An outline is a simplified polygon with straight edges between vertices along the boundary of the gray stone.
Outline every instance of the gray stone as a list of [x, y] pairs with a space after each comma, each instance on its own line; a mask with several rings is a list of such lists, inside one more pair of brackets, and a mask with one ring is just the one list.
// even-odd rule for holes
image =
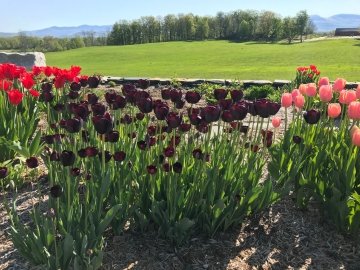
[[46, 66], [46, 61], [45, 56], [44, 54], [40, 52], [26, 53], [14, 53], [0, 52], [0, 63], [11, 63], [15, 64], [19, 66], [23, 66], [27, 69], [31, 69], [34, 65], [42, 67], [42, 66]]
[[267, 80], [244, 80], [242, 81], [244, 88], [247, 88], [251, 86], [257, 86], [272, 85], [272, 82]]

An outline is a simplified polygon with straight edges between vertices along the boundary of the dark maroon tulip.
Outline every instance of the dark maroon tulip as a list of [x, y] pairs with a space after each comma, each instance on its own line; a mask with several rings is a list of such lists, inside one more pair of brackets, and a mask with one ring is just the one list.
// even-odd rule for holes
[[198, 103], [201, 98], [201, 96], [198, 92], [194, 91], [187, 91], [185, 95], [185, 99], [188, 103], [193, 104], [194, 104]]
[[147, 134], [151, 136], [157, 135], [156, 134], [156, 126], [149, 126], [147, 129]]
[[70, 85], [70, 89], [73, 91], [80, 91], [81, 87], [81, 84], [76, 82], [72, 82]]
[[75, 116], [76, 116], [84, 120], [86, 120], [90, 113], [89, 108], [88, 110], [88, 105], [86, 104], [79, 104], [78, 106], [74, 108], [74, 112]]
[[179, 136], [172, 136], [170, 139], [169, 143], [172, 147], [173, 145], [177, 146], [179, 145], [181, 141], [181, 137]]
[[179, 130], [182, 132], [188, 132], [191, 128], [191, 124], [186, 123], [182, 123], [179, 127]]
[[295, 136], [297, 135], [293, 136], [293, 142], [296, 144], [300, 144], [302, 142], [302, 138], [299, 136]]
[[137, 113], [136, 114], [136, 119], [139, 121], [143, 120], [145, 116], [145, 114], [141, 112]]
[[113, 157], [115, 161], [119, 162], [124, 161], [126, 157], [126, 153], [123, 151], [118, 151], [114, 153]]
[[223, 112], [221, 116], [221, 118], [223, 121], [228, 123], [233, 121], [234, 120], [232, 114], [230, 110], [227, 110], [223, 111]]
[[135, 137], [137, 136], [136, 132], [132, 132], [128, 134], [128, 137], [131, 139], [137, 138]]
[[166, 120], [168, 125], [172, 128], [176, 128], [181, 124], [182, 120], [182, 116], [177, 114], [178, 113], [172, 112], [171, 112], [167, 115]]
[[155, 115], [158, 120], [165, 120], [167, 115], [168, 115], [169, 111], [169, 107], [167, 106], [157, 106], [159, 107], [155, 107], [154, 111]]
[[138, 82], [139, 88], [144, 89], [144, 90], [148, 88], [150, 85], [150, 81], [146, 79], [140, 79]]
[[87, 96], [88, 103], [91, 105], [95, 104], [97, 103], [99, 98], [98, 97], [97, 95], [93, 93], [89, 93]]
[[215, 99], [218, 100], [225, 99], [228, 93], [228, 90], [224, 89], [215, 89], [213, 92]]
[[81, 129], [81, 120], [77, 118], [72, 118], [74, 119], [70, 119], [66, 120], [65, 128], [67, 132], [72, 133], [76, 133], [80, 131]]
[[109, 104], [113, 104], [115, 102], [117, 95], [115, 91], [108, 91], [110, 92], [106, 92], [104, 96], [107, 103]]
[[200, 115], [198, 114], [192, 113], [194, 114], [189, 115], [190, 123], [193, 125], [199, 125], [202, 121], [202, 119]]
[[[105, 161], [106, 163], [110, 161], [112, 157], [111, 153], [108, 151], [104, 151], [105, 155]], [[98, 156], [101, 162], [102, 160], [102, 152], [100, 152], [99, 151]]]
[[232, 115], [234, 120], [241, 120], [245, 119], [246, 116], [248, 112], [247, 106], [243, 103], [235, 103], [231, 106], [230, 111]]
[[273, 132], [269, 130], [266, 130], [262, 129], [261, 132], [262, 137], [267, 140], [268, 140], [272, 139], [273, 135]]
[[86, 87], [88, 84], [88, 78], [86, 77], [82, 77], [82, 79], [81, 77], [79, 81], [81, 86], [82, 87]]
[[137, 145], [140, 150], [146, 150], [147, 146], [147, 145], [146, 141], [142, 140], [141, 140], [137, 142]]
[[124, 117], [121, 118], [120, 121], [122, 124], [128, 124], [128, 125], [132, 123], [133, 122], [133, 118], [128, 114], [125, 114]]
[[50, 154], [50, 161], [60, 161], [60, 154], [58, 152], [54, 151]]
[[52, 123], [51, 125], [50, 123], [50, 128], [53, 130], [57, 131], [58, 129], [57, 124], [56, 123]]
[[0, 167], [0, 179], [1, 179], [5, 178], [8, 174], [8, 170], [7, 167]]
[[41, 86], [42, 91], [49, 92], [53, 89], [52, 88], [53, 84], [49, 82], [45, 82], [47, 83], [43, 83]]
[[47, 135], [43, 136], [43, 141], [47, 144], [53, 144], [54, 142], [54, 136], [52, 135]]
[[271, 147], [272, 143], [273, 142], [271, 138], [270, 139], [266, 139], [265, 143], [266, 147], [269, 147], [267, 148]]
[[172, 127], [168, 126], [163, 126], [162, 129], [163, 134], [164, 133], [168, 133], [168, 134], [172, 133], [173, 129]]
[[124, 96], [118, 95], [117, 95], [113, 103], [112, 104], [112, 109], [117, 110], [117, 109], [121, 109], [125, 108], [125, 107], [127, 103], [126, 98], [122, 97]]
[[254, 102], [254, 107], [257, 115], [258, 115], [263, 118], [267, 118], [271, 115], [270, 114], [268, 103], [269, 103], [267, 100], [263, 99], [259, 99]]
[[234, 102], [240, 101], [243, 97], [243, 91], [241, 90], [234, 90], [230, 91], [230, 93], [231, 97]]
[[320, 112], [313, 109], [312, 110], [306, 111], [303, 116], [304, 116], [305, 121], [309, 124], [316, 124], [320, 119], [321, 114]]
[[157, 141], [156, 138], [157, 137], [149, 137], [149, 140], [148, 138], [147, 143], [150, 147], [155, 145]]
[[167, 100], [169, 100], [171, 97], [171, 89], [162, 89], [161, 92], [162, 99]]
[[90, 76], [87, 81], [89, 88], [97, 88], [100, 82], [100, 78], [96, 76]]
[[122, 91], [125, 96], [131, 92], [132, 92], [136, 91], [136, 87], [132, 84], [124, 84], [122, 87]]
[[193, 157], [196, 159], [201, 159], [203, 158], [203, 154], [201, 150], [202, 149], [197, 148], [193, 150], [192, 153]]
[[35, 157], [31, 157], [27, 159], [26, 158], [26, 163], [29, 168], [37, 168], [39, 166], [38, 159]]
[[182, 99], [178, 101], [175, 103], [175, 108], [178, 109], [182, 109], [183, 108], [185, 104], [185, 100]]
[[136, 104], [141, 112], [144, 113], [150, 113], [152, 110], [153, 109], [152, 100], [151, 98], [143, 98], [139, 100], [136, 103]]
[[180, 101], [182, 98], [182, 94], [181, 90], [179, 90], [173, 89], [172, 91], [171, 89], [170, 96], [171, 101], [175, 103]]
[[232, 99], [220, 99], [218, 103], [221, 109], [224, 110], [229, 110], [233, 102], [232, 103]]
[[74, 114], [75, 112], [75, 107], [76, 109], [79, 104], [74, 102], [71, 102], [67, 104], [67, 110], [72, 113]]
[[251, 151], [256, 153], [257, 151], [258, 153], [259, 147], [258, 145], [251, 145], [250, 150], [251, 148]]
[[54, 98], [54, 96], [52, 92], [50, 91], [45, 91], [43, 92], [42, 92], [40, 96], [40, 100], [43, 100], [45, 102], [51, 102]]
[[171, 146], [169, 146], [165, 148], [163, 152], [164, 156], [167, 157], [173, 157], [175, 153], [175, 149]]
[[64, 110], [65, 107], [64, 104], [58, 103], [54, 105], [53, 108], [56, 112], [60, 112]]
[[105, 142], [110, 142], [114, 143], [119, 141], [119, 132], [117, 131], [111, 130], [113, 131], [111, 131], [107, 133], [106, 132], [105, 138]]
[[111, 131], [112, 127], [112, 122], [107, 117], [99, 116], [94, 116], [92, 119], [92, 121], [94, 125], [96, 131], [100, 134], [105, 134]]
[[92, 177], [91, 172], [90, 174], [89, 172], [85, 174], [85, 180], [90, 181]]
[[195, 108], [191, 107], [193, 108], [188, 108], [187, 111], [188, 111], [188, 115], [196, 114], [200, 114], [200, 110], [201, 112], [200, 108]]
[[96, 103], [91, 105], [91, 109], [93, 113], [93, 115], [97, 116], [98, 115], [103, 115], [105, 113], [106, 109], [104, 105], [100, 103]]
[[183, 167], [181, 163], [179, 162], [175, 162], [173, 165], [173, 171], [176, 173], [181, 173], [182, 171], [182, 167]]
[[143, 99], [150, 98], [151, 98], [149, 93], [145, 91], [137, 91], [135, 92], [135, 96], [136, 102], [137, 102]]
[[60, 159], [63, 165], [63, 166], [67, 167], [65, 166], [72, 166], [74, 164], [75, 160], [75, 154], [71, 151], [64, 150], [64, 152], [63, 150], [60, 156]]
[[204, 133], [208, 133], [209, 129], [209, 127], [207, 123], [205, 122], [201, 122], [200, 124], [196, 126], [196, 128], [199, 132]]
[[55, 185], [51, 187], [50, 190], [50, 195], [54, 198], [58, 198], [62, 195], [63, 191], [63, 188], [59, 185]]
[[151, 165], [147, 166], [147, 172], [152, 175], [156, 173], [157, 171], [157, 167], [154, 165]]
[[269, 114], [273, 116], [274, 114], [275, 116], [280, 109], [281, 107], [281, 104], [280, 103], [272, 102], [268, 102], [268, 106]]
[[79, 157], [84, 158], [86, 157], [86, 149], [81, 149], [77, 151]]
[[96, 147], [86, 147], [85, 150], [86, 157], [96, 157], [94, 156], [98, 155], [99, 151]]
[[201, 114], [202, 118], [208, 123], [214, 122], [219, 120], [221, 111], [219, 106], [214, 106], [210, 105], [202, 109]]
[[53, 135], [54, 141], [55, 142], [61, 142], [61, 139], [65, 137], [65, 134], [55, 134]]
[[70, 172], [72, 176], [77, 177], [75, 176], [79, 176], [81, 171], [80, 172], [80, 168], [72, 168]]
[[170, 164], [168, 163], [164, 163], [162, 166], [163, 170], [166, 172], [170, 172], [171, 168]]

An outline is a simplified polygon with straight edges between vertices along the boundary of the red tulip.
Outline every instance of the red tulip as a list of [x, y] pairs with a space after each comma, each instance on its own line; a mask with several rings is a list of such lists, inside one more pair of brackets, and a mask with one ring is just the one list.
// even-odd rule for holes
[[23, 98], [23, 93], [21, 92], [17, 89], [12, 89], [7, 92], [9, 100], [9, 101], [11, 104], [16, 106], [17, 105], [21, 103]]

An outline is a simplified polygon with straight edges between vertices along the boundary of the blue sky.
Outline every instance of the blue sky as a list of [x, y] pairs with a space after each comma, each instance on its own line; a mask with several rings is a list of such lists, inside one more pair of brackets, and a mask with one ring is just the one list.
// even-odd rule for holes
[[219, 11], [227, 12], [239, 9], [267, 10], [271, 10], [283, 16], [289, 15], [293, 16], [300, 10], [306, 9], [309, 14], [316, 14], [325, 17], [341, 13], [360, 14], [360, 0], [250, 0], [179, 0], [177, 1], [167, 0], [61, 0], [57, 1], [45, 0], [0, 0], [1, 5], [0, 22], [0, 32], [15, 32], [29, 30], [35, 30], [45, 28], [52, 26], [76, 26], [84, 24], [95, 25], [111, 25], [115, 22], [121, 19], [125, 19], [129, 20], [138, 18], [142, 16], [151, 15], [156, 16], [170, 14], [189, 13], [191, 12], [198, 15], [214, 15]]

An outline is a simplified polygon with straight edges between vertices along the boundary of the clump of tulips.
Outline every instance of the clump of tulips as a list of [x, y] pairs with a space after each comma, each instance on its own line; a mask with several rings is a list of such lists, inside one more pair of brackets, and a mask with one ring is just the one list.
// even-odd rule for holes
[[[31, 226], [23, 225], [17, 216], [16, 203], [8, 207], [12, 222], [11, 235], [15, 245], [23, 255], [37, 265], [44, 265], [50, 269], [98, 269], [102, 262], [105, 230], [110, 228], [116, 233], [121, 233], [127, 221], [135, 228], [144, 231], [155, 227], [161, 236], [165, 237], [175, 244], [179, 244], [199, 233], [211, 235], [241, 223], [246, 217], [262, 210], [279, 198], [270, 180], [261, 181], [268, 151], [274, 140], [276, 129], [281, 121], [276, 115], [282, 105], [263, 99], [251, 102], [245, 101], [241, 90], [215, 89], [213, 95], [217, 102], [211, 105], [199, 106], [201, 95], [195, 91], [171, 88], [161, 88], [162, 99], [153, 99], [148, 81], [142, 79], [136, 84], [124, 84], [120, 92], [111, 89], [105, 93], [103, 101], [88, 89], [98, 87], [99, 77], [80, 76], [78, 67], [65, 70], [47, 67], [42, 69], [34, 68], [33, 73], [43, 77], [37, 86], [42, 107], [47, 116], [47, 130], [33, 140], [43, 148], [41, 156], [48, 170], [48, 195], [45, 200], [47, 211], [43, 214], [38, 206], [34, 204]], [[25, 162], [30, 170], [38, 170], [40, 154], [30, 151]], [[0, 167], [0, 178], [9, 177], [7, 168]]]
[[286, 131], [283, 140], [271, 149], [272, 158], [268, 168], [272, 177], [277, 180], [278, 185], [285, 187], [284, 192], [293, 189], [297, 204], [301, 207], [306, 207], [310, 200], [315, 200], [319, 203], [324, 214], [338, 229], [355, 234], [360, 230], [360, 161], [358, 153], [360, 144], [360, 132], [358, 127], [360, 118], [360, 85], [357, 89], [345, 90], [346, 82], [343, 78], [336, 79], [332, 85], [327, 77], [319, 78], [317, 85], [316, 83], [301, 84], [298, 89], [294, 89], [291, 93], [284, 93], [282, 97], [282, 106], [293, 111], [292, 123]]

